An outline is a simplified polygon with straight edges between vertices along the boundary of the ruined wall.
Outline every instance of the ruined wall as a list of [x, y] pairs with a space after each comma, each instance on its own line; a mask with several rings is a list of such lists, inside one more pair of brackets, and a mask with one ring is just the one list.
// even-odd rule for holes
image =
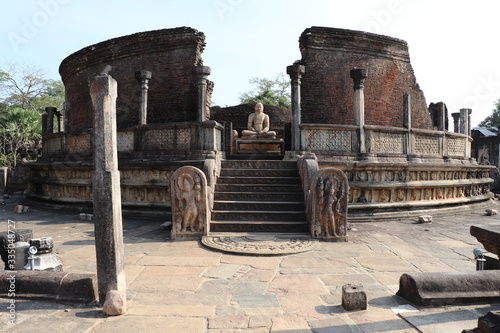
[[88, 82], [90, 78], [104, 71], [108, 72], [118, 83], [117, 114], [117, 128], [124, 128], [137, 125], [138, 121], [141, 97], [140, 86], [133, 73], [139, 70], [147, 70], [152, 72], [152, 78], [149, 83], [147, 124], [156, 123], [191, 121], [196, 121], [196, 105], [197, 97], [196, 79], [193, 74], [193, 66], [203, 65], [201, 55], [205, 45], [205, 37], [203, 33], [188, 27], [167, 29], [138, 33], [105, 41], [85, 48], [69, 56], [62, 62], [59, 70], [66, 89], [65, 119], [67, 132], [75, 131], [92, 127], [92, 106], [89, 93]]
[[319, 123], [355, 125], [353, 106], [353, 84], [349, 71], [354, 68], [368, 69], [368, 76], [365, 82], [365, 124], [382, 126], [403, 127], [403, 94], [410, 93], [412, 103], [412, 126], [417, 128], [432, 129], [432, 125], [423, 93], [418, 86], [410, 61], [407, 43], [399, 39], [363, 32], [332, 28], [314, 27], [305, 30], [299, 40], [302, 57], [301, 63], [307, 67], [302, 79], [302, 123]]

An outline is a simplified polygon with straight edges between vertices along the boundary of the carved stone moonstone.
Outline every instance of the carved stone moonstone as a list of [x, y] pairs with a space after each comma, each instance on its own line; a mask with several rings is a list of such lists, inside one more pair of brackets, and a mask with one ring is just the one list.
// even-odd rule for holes
[[325, 168], [317, 171], [313, 177], [311, 184], [308, 200], [310, 200], [311, 218], [310, 228], [312, 237], [330, 241], [348, 241], [347, 230], [347, 208], [349, 189], [347, 177], [341, 170], [334, 168]]
[[185, 238], [199, 238], [206, 234], [208, 217], [207, 182], [205, 175], [201, 170], [191, 166], [186, 166], [178, 169], [173, 173], [171, 183], [172, 223], [173, 221], [171, 236], [172, 239]]
[[208, 247], [228, 252], [244, 254], [265, 255], [278, 255], [298, 253], [314, 250], [318, 244], [319, 241], [305, 237], [299, 237], [291, 238], [286, 236], [264, 235], [248, 235], [246, 236], [229, 236], [225, 237], [209, 236], [204, 236], [202, 239], [202, 243]]

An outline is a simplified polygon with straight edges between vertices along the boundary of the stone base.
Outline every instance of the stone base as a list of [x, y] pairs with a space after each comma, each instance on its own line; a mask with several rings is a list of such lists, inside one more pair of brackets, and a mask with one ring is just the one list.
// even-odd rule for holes
[[236, 150], [237, 154], [275, 154], [284, 155], [284, 139], [256, 139], [236, 139]]

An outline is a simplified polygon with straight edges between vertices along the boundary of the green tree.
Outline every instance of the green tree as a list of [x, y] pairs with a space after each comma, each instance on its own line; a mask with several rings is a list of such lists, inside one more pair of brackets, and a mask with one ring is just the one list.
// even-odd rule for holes
[[60, 80], [44, 79], [45, 74], [42, 70], [29, 67], [21, 67], [17, 65], [10, 64], [6, 70], [0, 69], [0, 110], [7, 108], [18, 107], [25, 109], [31, 109], [42, 113], [46, 106], [52, 106], [61, 109], [64, 101], [64, 88], [63, 84]]
[[500, 128], [500, 99], [495, 102], [495, 107], [492, 111], [492, 113], [479, 123], [479, 126], [488, 128], [495, 127]]
[[40, 115], [37, 111], [30, 109], [23, 109], [15, 106], [0, 114], [0, 137], [1, 147], [0, 162], [4, 165], [14, 168], [22, 156], [36, 155], [37, 148], [39, 148], [41, 140], [41, 119]]
[[24, 157], [32, 158], [36, 156], [39, 150], [42, 134], [41, 117], [46, 106], [51, 106], [61, 109], [64, 101], [64, 87], [61, 81], [57, 80], [46, 79], [43, 71], [31, 67], [9, 64], [5, 67], [0, 69], [0, 164], [13, 167]]
[[255, 103], [260, 102], [265, 104], [283, 107], [290, 109], [291, 108], [290, 89], [290, 83], [288, 78], [282, 73], [278, 73], [274, 79], [271, 79], [255, 77], [248, 82], [256, 88], [253, 91], [240, 94], [240, 103]]

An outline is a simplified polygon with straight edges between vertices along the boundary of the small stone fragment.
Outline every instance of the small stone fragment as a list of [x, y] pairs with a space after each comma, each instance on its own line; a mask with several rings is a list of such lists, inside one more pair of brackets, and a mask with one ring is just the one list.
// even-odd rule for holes
[[360, 310], [367, 310], [367, 297], [363, 285], [345, 284], [342, 288], [342, 305], [346, 311]]
[[485, 211], [488, 216], [494, 216], [498, 214], [498, 211], [494, 209], [486, 209]]
[[419, 216], [419, 223], [431, 223], [432, 221], [432, 216], [430, 215], [421, 215], [423, 216]]
[[64, 312], [71, 312], [71, 309], [65, 309]]

